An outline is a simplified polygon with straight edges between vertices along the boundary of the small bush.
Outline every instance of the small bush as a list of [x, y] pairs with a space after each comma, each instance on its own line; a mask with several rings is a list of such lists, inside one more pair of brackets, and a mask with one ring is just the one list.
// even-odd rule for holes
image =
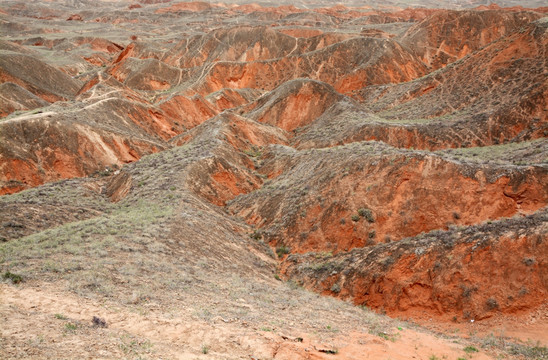
[[17, 284], [23, 281], [23, 279], [21, 275], [16, 274], [9, 272], [11, 271], [6, 271], [3, 275], [3, 279], [6, 280], [10, 280], [13, 284]]
[[351, 216], [351, 220], [355, 222], [358, 222], [360, 220], [360, 216], [355, 214]]
[[92, 320], [92, 324], [96, 327], [100, 327], [105, 328], [107, 327], [106, 321], [104, 319], [94, 316], [93, 316]]
[[498, 308], [498, 302], [493, 298], [489, 298], [486, 303], [486, 306], [488, 310], [493, 310]]
[[371, 223], [375, 222], [372, 211], [370, 209], [364, 208], [360, 208], [358, 211], [359, 216], [363, 217], [364, 218], [370, 223]]
[[250, 238], [254, 239], [255, 240], [261, 240], [262, 238], [262, 233], [260, 231], [256, 230], [251, 234], [250, 233]]
[[280, 258], [284, 255], [289, 253], [290, 251], [291, 250], [287, 247], [285, 246], [281, 246], [276, 249], [276, 253]]
[[209, 346], [207, 345], [202, 345], [202, 349], [201, 350], [202, 354], [208, 354], [209, 352]]

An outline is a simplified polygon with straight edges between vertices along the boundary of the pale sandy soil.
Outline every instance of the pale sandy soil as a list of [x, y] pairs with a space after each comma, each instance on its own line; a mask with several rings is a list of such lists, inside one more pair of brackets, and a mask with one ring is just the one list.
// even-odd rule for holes
[[[419, 329], [403, 326], [387, 339], [371, 334], [365, 329], [344, 326], [344, 330], [333, 331], [332, 335], [319, 334], [313, 328], [287, 333], [265, 328], [258, 328], [248, 323], [217, 318], [206, 321], [196, 319], [188, 307], [164, 309], [153, 304], [146, 308], [123, 307], [115, 303], [97, 301], [80, 297], [74, 294], [58, 290], [54, 284], [37, 283], [20, 285], [0, 284], [0, 313], [0, 359], [21, 358], [41, 359], [46, 358], [96, 359], [129, 358], [174, 359], [399, 359], [431, 359], [433, 355], [440, 359], [450, 359], [465, 358], [464, 343], [454, 339], [445, 339]], [[97, 316], [107, 321], [107, 328], [92, 326], [92, 316]], [[490, 359], [495, 358], [482, 351], [473, 354], [473, 359]], [[332, 355], [321, 350], [338, 352]]]

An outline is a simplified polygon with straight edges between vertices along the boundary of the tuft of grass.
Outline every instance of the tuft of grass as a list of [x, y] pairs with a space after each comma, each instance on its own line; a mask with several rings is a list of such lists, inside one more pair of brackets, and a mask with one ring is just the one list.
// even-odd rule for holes
[[463, 350], [468, 354], [475, 352], [479, 352], [479, 350], [473, 346], [466, 346]]
[[201, 348], [202, 355], [203, 354], [208, 354], [210, 349], [209, 345], [203, 344]]
[[378, 336], [384, 339], [392, 342], [396, 342], [400, 336], [400, 334], [398, 333], [390, 333], [383, 331], [379, 331], [381, 332], [377, 332], [377, 336]]
[[65, 324], [65, 331], [70, 332], [75, 332], [78, 327], [78, 325], [74, 323], [70, 322], [69, 322]]
[[67, 317], [61, 314], [57, 313], [55, 315], [54, 313], [54, 317], [57, 319], [62, 320], [67, 320]]

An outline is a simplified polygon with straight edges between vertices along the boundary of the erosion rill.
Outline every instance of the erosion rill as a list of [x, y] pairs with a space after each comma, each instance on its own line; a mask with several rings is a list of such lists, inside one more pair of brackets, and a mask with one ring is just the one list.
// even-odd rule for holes
[[337, 357], [351, 359], [548, 358], [548, 9], [543, 1], [504, 1], [486, 6], [483, 1], [361, 1], [335, 5], [322, 0], [281, 3], [142, 1], [38, 1], [2, 0], [0, 4], [0, 321], [0, 358], [110, 358], [317, 359]]

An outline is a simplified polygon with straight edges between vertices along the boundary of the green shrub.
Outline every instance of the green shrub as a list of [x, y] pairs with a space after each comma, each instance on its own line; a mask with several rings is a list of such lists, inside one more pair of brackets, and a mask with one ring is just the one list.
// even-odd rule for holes
[[291, 250], [287, 247], [285, 246], [281, 246], [276, 249], [276, 253], [280, 258], [284, 255], [289, 253], [290, 251]]
[[250, 233], [250, 238], [251, 238], [255, 240], [261, 240], [262, 238], [262, 234], [259, 230], [255, 230], [251, 235]]
[[65, 330], [69, 332], [74, 332], [77, 328], [78, 327], [77, 324], [75, 324], [70, 322], [65, 324]]
[[468, 346], [464, 348], [464, 351], [469, 354], [475, 352], [479, 352], [479, 350], [473, 346]]
[[364, 208], [360, 208], [358, 211], [359, 216], [363, 217], [364, 218], [370, 223], [371, 223], [375, 222], [372, 211], [370, 209]]

